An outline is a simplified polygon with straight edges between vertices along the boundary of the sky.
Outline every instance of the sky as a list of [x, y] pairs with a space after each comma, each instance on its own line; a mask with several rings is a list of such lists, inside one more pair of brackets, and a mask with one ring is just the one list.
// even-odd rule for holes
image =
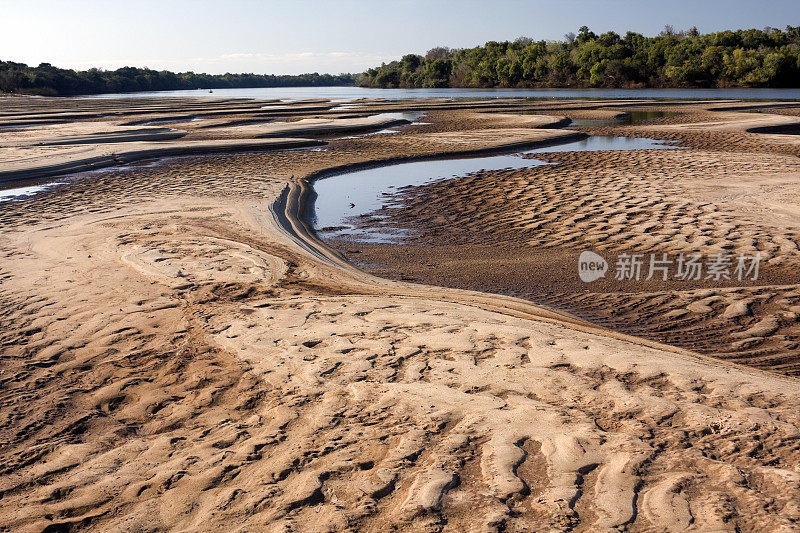
[[59, 67], [82, 69], [94, 67], [113, 69], [125, 66], [214, 73], [245, 72], [283, 74], [359, 72], [411, 52], [423, 54], [435, 46], [472, 47], [490, 40], [512, 40], [520, 36], [556, 41], [585, 24], [597, 33], [612, 30], [622, 34], [629, 30], [655, 36], [667, 23], [680, 30], [696, 26], [702, 33], [725, 29], [800, 26], [800, 3], [796, 0], [743, 1], [737, 0], [501, 0], [487, 1], [465, 0], [332, 0], [259, 1], [253, 0], [0, 0], [0, 60], [22, 62], [33, 66], [45, 61]]

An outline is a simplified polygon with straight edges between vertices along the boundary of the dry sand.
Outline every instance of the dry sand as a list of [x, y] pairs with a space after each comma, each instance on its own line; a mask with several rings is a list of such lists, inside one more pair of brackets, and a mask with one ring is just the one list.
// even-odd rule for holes
[[[3, 422], [0, 426], [0, 528], [16, 531], [91, 529], [137, 531], [508, 530], [755, 531], [796, 529], [800, 521], [800, 391], [795, 378], [737, 365], [605, 329], [523, 299], [381, 279], [355, 268], [318, 239], [301, 219], [309, 193], [306, 177], [349, 166], [485, 150], [550, 141], [569, 132], [532, 128], [528, 121], [474, 116], [474, 109], [443, 109], [431, 102], [430, 125], [405, 126], [402, 134], [330, 141], [323, 151], [278, 151], [185, 158], [149, 167], [96, 173], [26, 201], [3, 203], [0, 212], [0, 369]], [[647, 190], [615, 181], [611, 172], [597, 175], [595, 202], [608, 203], [604, 195], [630, 196], [632, 214], [647, 207]], [[36, 111], [100, 112], [73, 100], [32, 99]], [[691, 167], [736, 168], [743, 163], [716, 153], [683, 159]], [[539, 199], [521, 175], [502, 177], [521, 202]], [[695, 213], [689, 204], [659, 210], [665, 227]], [[682, 165], [670, 152], [645, 153], [648, 166]], [[487, 211], [488, 224], [513, 231], [499, 209]], [[749, 164], [793, 167], [794, 161], [766, 156]], [[146, 104], [174, 114], [177, 103], [156, 101]], [[719, 238], [713, 210], [705, 238]], [[579, 170], [566, 153], [550, 158]], [[478, 234], [479, 220], [469, 219], [468, 234]], [[469, 179], [498, 180], [489, 173]], [[560, 234], [549, 227], [539, 238]], [[499, 195], [486, 188], [487, 203]]]

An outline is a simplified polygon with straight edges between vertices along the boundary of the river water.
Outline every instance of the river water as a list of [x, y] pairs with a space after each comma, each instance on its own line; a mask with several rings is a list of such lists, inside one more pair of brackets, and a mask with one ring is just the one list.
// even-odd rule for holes
[[764, 89], [756, 88], [742, 89], [738, 88], [730, 89], [570, 89], [566, 88], [548, 89], [374, 89], [347, 86], [345, 87], [291, 87], [234, 89], [194, 90], [167, 91], [92, 95], [84, 98], [131, 98], [154, 97], [205, 97], [228, 98], [281, 99], [291, 100], [315, 98], [324, 98], [339, 101], [347, 101], [362, 98], [404, 99], [411, 98], [497, 98], [520, 97], [557, 99], [570, 98], [631, 99], [641, 98], [678, 99], [731, 99], [800, 100], [800, 89]]

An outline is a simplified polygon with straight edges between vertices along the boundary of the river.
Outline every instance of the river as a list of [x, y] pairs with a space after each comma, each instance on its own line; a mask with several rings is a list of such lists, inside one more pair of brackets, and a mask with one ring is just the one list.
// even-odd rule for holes
[[347, 86], [343, 87], [287, 87], [236, 89], [190, 90], [91, 95], [83, 98], [132, 98], [155, 97], [207, 97], [230, 98], [279, 99], [291, 100], [321, 98], [342, 101], [347, 101], [362, 98], [404, 99], [413, 98], [497, 98], [520, 97], [560, 99], [567, 98], [634, 99], [641, 98], [672, 99], [719, 99], [800, 100], [800, 89], [778, 89], [744, 88], [720, 89], [572, 89], [566, 88], [536, 89], [374, 89]]

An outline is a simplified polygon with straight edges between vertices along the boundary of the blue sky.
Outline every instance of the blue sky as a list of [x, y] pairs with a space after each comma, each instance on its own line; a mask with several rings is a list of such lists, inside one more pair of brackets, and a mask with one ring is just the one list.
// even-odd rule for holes
[[544, 0], [540, 1], [408, 0], [383, 1], [351, 0], [324, 1], [186, 0], [48, 0], [0, 0], [0, 59], [19, 61], [34, 65], [43, 62], [73, 68], [136, 66], [215, 73], [232, 72], [281, 73], [322, 72], [355, 72], [411, 52], [423, 53], [434, 46], [471, 47], [489, 40], [506, 40], [525, 35], [537, 39], [561, 39], [563, 35], [585, 24], [597, 33], [612, 30], [623, 33], [629, 29], [654, 36], [668, 23], [681, 30], [695, 25], [703, 32], [732, 28], [800, 25], [800, 5], [797, 0], [746, 1], [732, 0], [658, 0]]

